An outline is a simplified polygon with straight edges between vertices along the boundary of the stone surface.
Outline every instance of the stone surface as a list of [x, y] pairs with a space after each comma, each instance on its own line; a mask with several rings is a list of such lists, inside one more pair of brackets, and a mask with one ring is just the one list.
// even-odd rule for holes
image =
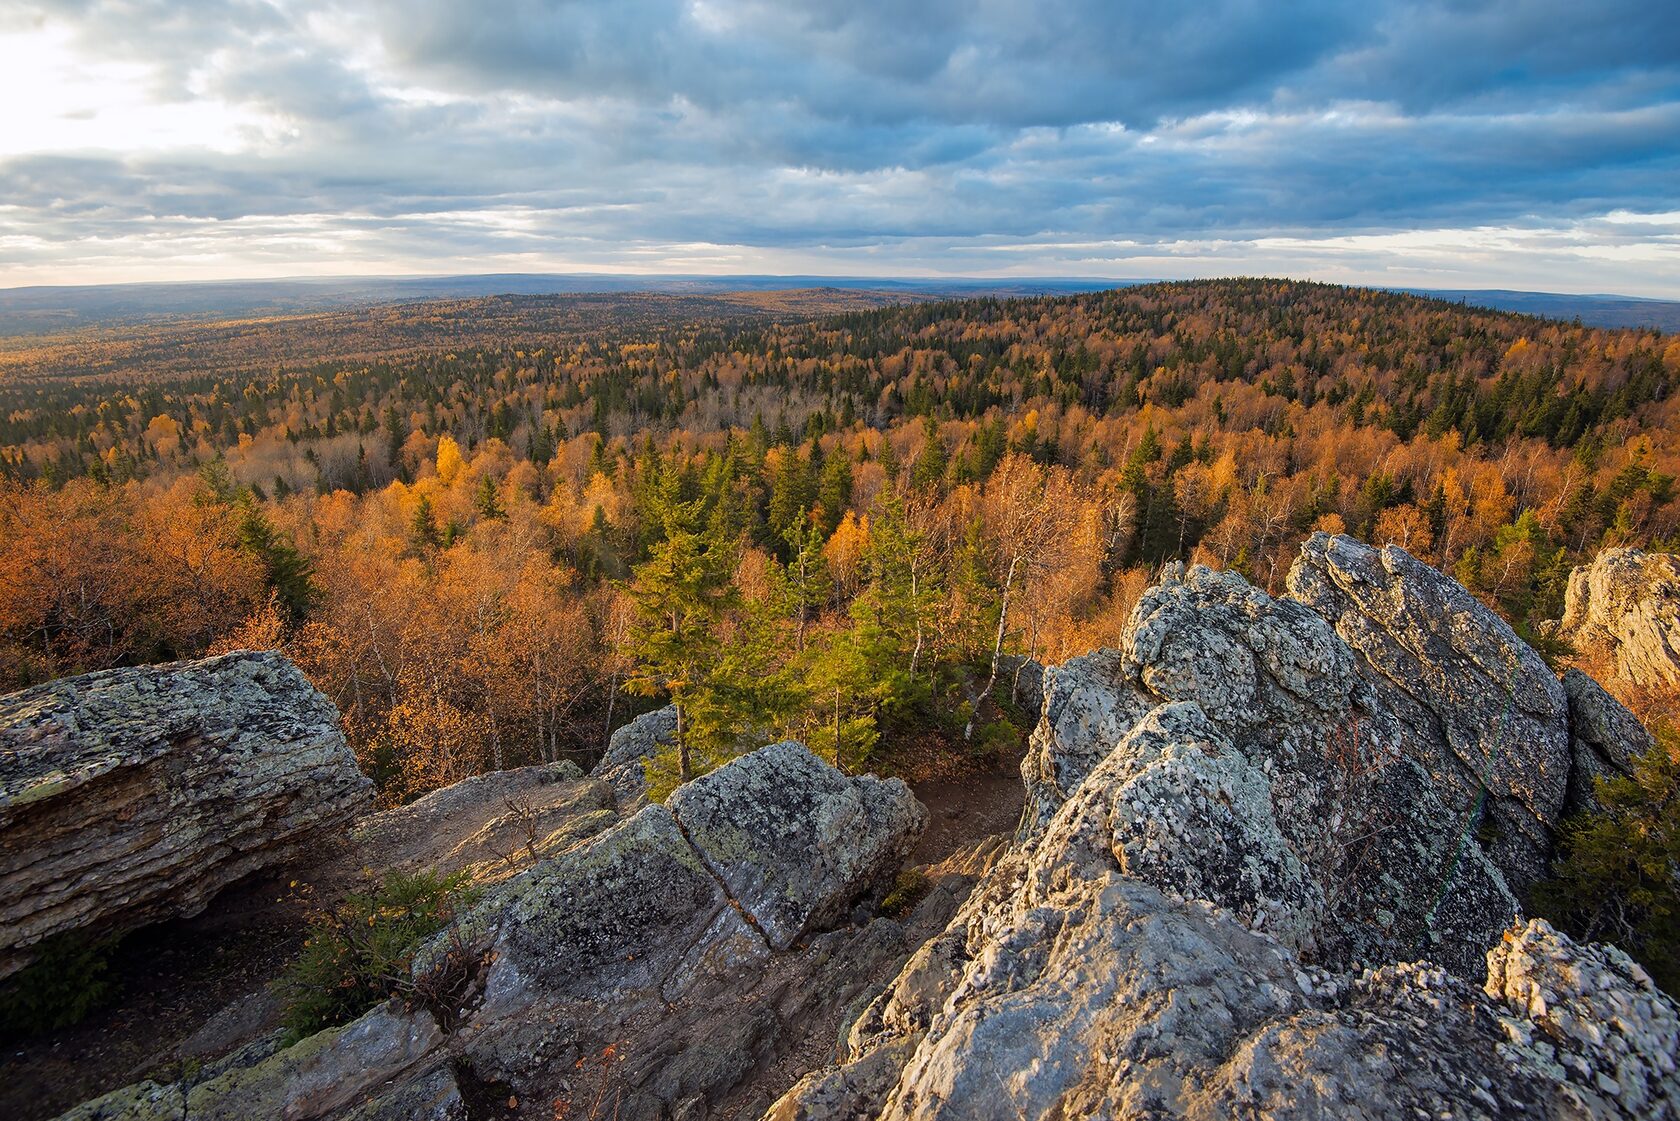
[[502, 880], [618, 822], [613, 788], [600, 780], [584, 777], [575, 765], [565, 762], [490, 772], [435, 790], [408, 804], [384, 810], [359, 820], [350, 834], [348, 847], [338, 864], [314, 871], [308, 878], [320, 888], [324, 881], [347, 880], [364, 868], [409, 871], [427, 869], [448, 874], [463, 870], [478, 883]]
[[1357, 655], [1360, 671], [1405, 735], [1404, 753], [1426, 768], [1452, 811], [1467, 811], [1486, 788], [1485, 812], [1496, 832], [1488, 855], [1520, 892], [1545, 875], [1551, 851], [1551, 834], [1565, 807], [1571, 761], [1564, 689], [1539, 656], [1502, 620], [1451, 579], [1393, 546], [1376, 549], [1345, 537], [1316, 534], [1306, 542], [1286, 581], [1292, 595], [1328, 620]]
[[275, 1050], [272, 1041], [242, 1050], [173, 1084], [144, 1082], [112, 1092], [63, 1114], [60, 1121], [173, 1121], [185, 1117], [200, 1121], [252, 1121], [257, 1118], [283, 1118], [294, 1121], [345, 1115], [388, 1093], [387, 1084], [403, 1081], [441, 1047], [445, 1036], [425, 1011], [408, 1012], [393, 1003], [375, 1008], [350, 1024], [324, 1031], [290, 1048]]
[[200, 661], [108, 671], [67, 678], [0, 698], [0, 978], [27, 963], [30, 944], [70, 931], [115, 935], [161, 919], [197, 913], [220, 889], [262, 868], [290, 860], [342, 832], [372, 801], [372, 788], [346, 746], [334, 708], [282, 654], [238, 652]]
[[831, 924], [843, 907], [898, 868], [927, 824], [926, 812], [901, 780], [844, 776], [796, 742], [772, 744], [679, 788], [666, 803], [703, 859], [776, 950], [784, 949], [812, 929]]
[[1030, 736], [1027, 753], [1021, 765], [1026, 798], [1022, 822], [1023, 837], [1037, 835], [1057, 809], [1135, 721], [1152, 707], [1148, 700], [1129, 690], [1119, 689], [1121, 653], [1114, 650], [1100, 650], [1045, 669], [1042, 715]]
[[1092, 774], [1035, 841], [1026, 842], [992, 870], [946, 930], [923, 947], [852, 1027], [843, 1062], [807, 1075], [764, 1115], [805, 1121], [1145, 1116], [1153, 1118], [1364, 1118], [1671, 1117], [1680, 1088], [1674, 1076], [1674, 1004], [1613, 949], [1576, 946], [1537, 923], [1517, 927], [1492, 957], [1487, 993], [1434, 965], [1401, 963], [1350, 973], [1306, 966], [1288, 945], [1255, 926], [1290, 927], [1272, 916], [1292, 905], [1258, 908], [1247, 885], [1268, 880], [1265, 871], [1211, 886], [1226, 904], [1176, 899], [1129, 873], [1113, 841], [1126, 822], [1105, 815], [1146, 755], [1170, 761], [1172, 739], [1206, 742], [1205, 715], [1182, 703], [1157, 710]]
[[[1621, 765], [1637, 732], [1590, 681], [1557, 682], [1528, 648], [1449, 580], [1403, 555], [1320, 536], [1308, 542], [1289, 582], [1295, 599], [1272, 599], [1232, 574], [1170, 566], [1139, 602], [1119, 647], [1048, 670], [1045, 711], [1022, 769], [1031, 807], [1013, 848], [982, 881], [944, 932], [928, 940], [850, 1028], [841, 1063], [810, 1072], [764, 1115], [776, 1119], [1067, 1117], [1675, 1117], [1675, 1006], [1618, 950], [1573, 944], [1541, 923], [1517, 923], [1502, 868], [1529, 875], [1546, 849], [1583, 750], [1604, 766]], [[1485, 776], [1506, 842], [1490, 860], [1473, 808]]]
[[1558, 1096], [1591, 1116], [1680, 1117], [1680, 1016], [1673, 1001], [1657, 990], [1644, 970], [1614, 946], [1577, 945], [1539, 919], [1513, 928], [1488, 955], [1487, 995], [1504, 1004], [1501, 1020], [1508, 1037], [1504, 1057], [1553, 1086]]
[[[353, 1024], [232, 1065], [206, 1082], [131, 1086], [81, 1108], [76, 1121], [179, 1115], [184, 1100], [196, 1116], [386, 1119], [421, 1117], [447, 1121], [472, 1115], [473, 1087], [526, 1101], [536, 1116], [553, 1116], [555, 1101], [570, 1101], [587, 1116], [598, 1070], [610, 1072], [611, 1116], [700, 1118], [778, 1056], [805, 1022], [827, 1014], [833, 1002], [858, 1001], [869, 978], [890, 975], [909, 953], [904, 926], [886, 918], [820, 934], [893, 873], [916, 839], [926, 814], [901, 782], [842, 775], [796, 744], [778, 744], [737, 760], [594, 836], [543, 854], [529, 869], [491, 886], [472, 911], [417, 952], [413, 980], [426, 1011], [377, 1010]], [[410, 832], [474, 792], [443, 792], [418, 816], [388, 819], [380, 828]], [[535, 790], [579, 781], [524, 776], [509, 780]], [[383, 1050], [369, 1048], [375, 1026], [387, 1041]], [[809, 941], [800, 950], [781, 950], [795, 936]], [[139, 1100], [150, 1112], [119, 1112]]]
[[1563, 674], [1562, 683], [1568, 700], [1571, 753], [1573, 758], [1567, 806], [1569, 813], [1600, 808], [1595, 787], [1597, 779], [1631, 775], [1632, 759], [1650, 749], [1653, 738], [1634, 715], [1589, 676], [1571, 667]]
[[1591, 564], [1573, 569], [1568, 582], [1560, 634], [1583, 653], [1609, 655], [1620, 678], [1637, 686], [1680, 686], [1680, 555], [1646, 553], [1636, 549], [1616, 548], [1602, 551]]
[[677, 720], [676, 706], [669, 705], [641, 715], [614, 731], [609, 739], [607, 750], [591, 772], [592, 776], [606, 782], [614, 791], [621, 805], [634, 808], [642, 804], [646, 796], [645, 763], [675, 736]]
[[[1106, 759], [1104, 782], [1136, 783], [1113, 812], [1128, 819], [1127, 869], [1166, 890], [1235, 906], [1231, 876], [1248, 877], [1247, 891], [1262, 891], [1256, 868], [1240, 860], [1267, 860], [1270, 891], [1292, 882], [1286, 913], [1252, 895], [1248, 903], [1292, 928], [1271, 930], [1315, 960], [1341, 966], [1428, 954], [1467, 976], [1480, 975], [1484, 947], [1515, 913], [1517, 902], [1470, 832], [1458, 785], [1436, 781], [1419, 760], [1445, 754], [1444, 743], [1420, 744], [1388, 708], [1385, 695], [1361, 671], [1358, 656], [1326, 619], [1299, 602], [1267, 596], [1233, 573], [1169, 566], [1138, 602], [1117, 650], [1099, 652], [1050, 671], [1047, 706], [1023, 767], [1031, 805], [1022, 838], [1036, 839], [1069, 795]], [[1159, 706], [1174, 703], [1172, 759], [1151, 776], [1138, 775], [1137, 747], [1151, 743], [1149, 761], [1162, 753]], [[1134, 732], [1152, 721], [1156, 726], [1144, 740], [1128, 744]], [[1225, 858], [1246, 847], [1237, 864]]]

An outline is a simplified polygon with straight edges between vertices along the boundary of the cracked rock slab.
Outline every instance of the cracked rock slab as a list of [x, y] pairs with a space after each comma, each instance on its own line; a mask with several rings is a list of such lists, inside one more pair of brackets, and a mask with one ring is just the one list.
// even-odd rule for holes
[[666, 803], [688, 838], [731, 895], [751, 917], [775, 950], [786, 949], [802, 936], [838, 918], [850, 903], [900, 866], [926, 825], [926, 812], [901, 780], [844, 776], [799, 744], [789, 741], [763, 747], [679, 788]]
[[260, 869], [292, 859], [349, 825], [373, 800], [372, 784], [358, 769], [331, 704], [286, 657], [275, 652], [236, 652], [204, 660], [85, 674], [0, 697], [0, 978], [26, 964], [32, 943], [73, 930], [116, 935], [155, 921], [197, 914], [220, 889]]

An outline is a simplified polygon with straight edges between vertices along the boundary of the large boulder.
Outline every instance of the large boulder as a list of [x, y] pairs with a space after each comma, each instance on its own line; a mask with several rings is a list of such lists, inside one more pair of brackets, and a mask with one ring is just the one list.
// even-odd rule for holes
[[27, 964], [32, 944], [70, 931], [113, 936], [154, 921], [197, 913], [224, 887], [258, 870], [294, 859], [341, 832], [372, 802], [373, 790], [346, 744], [335, 709], [282, 654], [237, 652], [200, 661], [100, 672], [55, 681], [0, 698], [0, 978]]
[[646, 765], [661, 749], [674, 741], [678, 714], [675, 705], [668, 705], [639, 716], [612, 732], [607, 749], [590, 774], [606, 783], [613, 789], [621, 805], [630, 808], [638, 807], [646, 801]]
[[764, 1115], [773, 1121], [831, 1121], [1148, 1116], [1152, 1118], [1513, 1117], [1676, 1118], [1680, 1113], [1675, 1006], [1638, 967], [1611, 948], [1577, 946], [1538, 922], [1514, 925], [1475, 984], [1429, 963], [1400, 962], [1356, 970], [1324, 969], [1304, 962], [1300, 951], [1325, 902], [1283, 838], [1264, 788], [1267, 766], [1248, 762], [1199, 705], [1181, 700], [1153, 709], [1091, 772], [1039, 833], [1024, 840], [984, 879], [944, 933], [927, 942], [851, 1027], [840, 1063], [809, 1073]]
[[1632, 548], [1615, 548], [1602, 551], [1590, 565], [1575, 567], [1569, 578], [1560, 633], [1584, 654], [1609, 657], [1618, 677], [1632, 685], [1647, 687], [1680, 687], [1680, 555], [1646, 553]]
[[849, 779], [795, 742], [782, 742], [764, 748], [679, 788], [667, 803], [683, 831], [715, 875], [775, 949], [782, 950], [813, 929], [832, 923], [845, 905], [897, 868], [927, 824], [926, 813], [902, 781], [864, 776]]
[[[376, 1009], [355, 1023], [272, 1053], [255, 1051], [212, 1080], [124, 1088], [72, 1115], [84, 1120], [178, 1116], [181, 1101], [193, 1106], [192, 1116], [285, 1116], [294, 1120], [468, 1116], [474, 1096], [526, 1102], [547, 1117], [564, 1101], [585, 1113], [596, 1090], [611, 1085], [607, 1115], [701, 1117], [784, 1051], [831, 1002], [858, 999], [868, 978], [890, 975], [910, 952], [901, 925], [883, 918], [823, 933], [894, 873], [925, 823], [925, 812], [901, 781], [845, 776], [789, 742], [745, 756], [592, 837], [548, 853], [527, 870], [489, 888], [472, 910], [417, 952], [412, 982], [420, 1010]], [[364, 1056], [369, 1026], [382, 1024], [405, 1044]], [[345, 1071], [343, 1089], [329, 1096], [316, 1089], [331, 1070]], [[136, 1102], [164, 1104], [155, 1111], [111, 1112]]]
[[[1268, 596], [1233, 573], [1169, 565], [1160, 583], [1142, 595], [1115, 651], [1102, 651], [1050, 670], [1046, 709], [1023, 766], [1029, 797], [1021, 838], [1035, 841], [1073, 794], [1102, 769], [1102, 787], [1121, 782], [1127, 794], [1107, 812], [1130, 820], [1124, 867], [1160, 887], [1288, 924], [1264, 926], [1316, 961], [1343, 967], [1426, 953], [1466, 976], [1478, 975], [1486, 942], [1508, 923], [1518, 903], [1474, 836], [1458, 784], [1435, 779], [1424, 762], [1446, 753], [1441, 743], [1419, 744], [1330, 621], [1300, 602]], [[1176, 737], [1170, 752], [1160, 745], [1164, 722]], [[1277, 910], [1275, 891], [1295, 901], [1287, 912]]]

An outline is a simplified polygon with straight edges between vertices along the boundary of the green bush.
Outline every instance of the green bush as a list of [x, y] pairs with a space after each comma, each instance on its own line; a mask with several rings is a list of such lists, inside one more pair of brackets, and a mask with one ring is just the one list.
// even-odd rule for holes
[[431, 871], [415, 874], [389, 873], [375, 890], [351, 895], [331, 911], [320, 914], [311, 923], [305, 946], [280, 983], [286, 1002], [285, 1023], [288, 1043], [350, 1020], [392, 996], [413, 996], [410, 968], [415, 950], [428, 938], [451, 924], [459, 912], [474, 903], [479, 891], [467, 885], [464, 874], [441, 876]]
[[908, 915], [928, 893], [933, 884], [924, 872], [917, 868], [908, 868], [899, 872], [891, 889], [880, 904], [882, 913], [893, 918], [902, 918]]
[[112, 985], [106, 974], [116, 939], [93, 940], [71, 934], [49, 939], [35, 947], [33, 962], [0, 987], [0, 1036], [28, 1036], [65, 1028], [80, 1022], [111, 993]]
[[1604, 810], [1578, 815], [1565, 823], [1554, 879], [1540, 887], [1536, 898], [1546, 916], [1577, 938], [1613, 942], [1641, 962], [1659, 985], [1671, 994], [1680, 995], [1680, 732], [1659, 728], [1656, 745], [1634, 763], [1634, 777], [1600, 780], [1597, 793]]

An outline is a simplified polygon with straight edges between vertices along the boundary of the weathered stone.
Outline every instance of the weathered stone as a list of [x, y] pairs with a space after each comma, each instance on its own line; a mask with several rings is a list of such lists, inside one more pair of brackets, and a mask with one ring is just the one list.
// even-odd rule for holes
[[[806, 1121], [1146, 1116], [1157, 1118], [1463, 1117], [1582, 1116], [1612, 1118], [1672, 1117], [1674, 1005], [1613, 950], [1575, 947], [1553, 934], [1551, 958], [1536, 952], [1532, 925], [1509, 948], [1488, 990], [1518, 994], [1499, 1005], [1436, 966], [1399, 964], [1360, 974], [1329, 973], [1304, 965], [1286, 946], [1239, 921], [1240, 912], [1174, 899], [1123, 873], [1121, 859], [1103, 846], [1100, 791], [1114, 789], [1110, 757], [1057, 815], [1039, 842], [1018, 850], [994, 869], [944, 933], [924, 946], [852, 1030], [845, 1062], [807, 1075], [765, 1117]], [[1572, 996], [1551, 1026], [1521, 980], [1548, 970]], [[1523, 1040], [1563, 1029], [1580, 1055], [1537, 1067], [1546, 1053]], [[1204, 718], [1180, 706], [1149, 718], [1160, 727]], [[1606, 1078], [1640, 1087], [1623, 1101], [1605, 1093]]]
[[443, 873], [466, 872], [478, 883], [502, 880], [546, 857], [607, 828], [619, 820], [612, 788], [602, 781], [584, 777], [575, 765], [569, 762], [516, 768], [474, 776], [431, 792], [414, 801], [358, 820], [341, 863], [311, 875], [313, 884], [371, 867], [383, 870], [432, 870]]
[[393, 1088], [370, 1101], [341, 1115], [341, 1121], [471, 1121], [471, 1116], [463, 1099], [453, 1069], [443, 1065], [411, 1080], [398, 1081]]
[[1620, 678], [1637, 686], [1680, 686], [1680, 555], [1646, 553], [1632, 548], [1615, 548], [1602, 551], [1590, 565], [1575, 567], [1569, 578], [1560, 633], [1582, 652], [1610, 655]]
[[1634, 715], [1589, 676], [1577, 669], [1569, 668], [1561, 680], [1568, 700], [1571, 751], [1573, 758], [1567, 807], [1570, 812], [1601, 808], [1596, 791], [1596, 780], [1631, 775], [1633, 758], [1649, 750], [1653, 742], [1652, 737]]
[[1030, 736], [1028, 749], [1021, 766], [1026, 795], [1021, 828], [1023, 838], [1037, 836], [1062, 803], [1135, 722], [1151, 707], [1149, 701], [1130, 691], [1116, 688], [1121, 679], [1121, 653], [1102, 649], [1046, 669], [1042, 715]]
[[283, 655], [238, 652], [195, 662], [106, 671], [63, 679], [0, 698], [0, 978], [26, 964], [32, 943], [70, 931], [115, 935], [161, 919], [196, 914], [220, 889], [260, 869], [295, 858], [342, 829], [372, 801], [372, 783], [358, 771], [332, 706]]
[[839, 917], [910, 849], [926, 815], [901, 782], [843, 776], [796, 744], [778, 744], [739, 758], [607, 832], [495, 888], [465, 921], [462, 937], [489, 954], [482, 990], [456, 1037], [473, 1069], [521, 1088], [544, 1087], [626, 1039], [615, 1075], [624, 1116], [652, 1115], [700, 1100], [715, 1101], [777, 1052], [789, 1018], [808, 1014], [775, 993], [836, 992], [845, 987], [834, 974], [818, 985], [822, 964], [848, 958], [832, 948], [791, 957], [777, 952], [795, 938]]
[[926, 813], [902, 781], [864, 776], [849, 779], [793, 741], [769, 745], [679, 788], [666, 803], [703, 859], [776, 950], [785, 949], [801, 936], [838, 918], [848, 904], [899, 867], [926, 825]]
[[[1062, 784], [1088, 781], [1097, 759], [1108, 758], [1102, 784], [1137, 782], [1111, 814], [1136, 835], [1122, 844], [1127, 870], [1168, 891], [1242, 909], [1236, 882], [1264, 859], [1288, 903], [1254, 896], [1248, 916], [1316, 959], [1337, 966], [1427, 954], [1467, 976], [1479, 975], [1486, 942], [1509, 922], [1517, 904], [1469, 831], [1468, 810], [1452, 806], [1412, 754], [1421, 752], [1359, 670], [1355, 653], [1324, 618], [1299, 603], [1271, 598], [1232, 573], [1172, 565], [1140, 600], [1122, 636], [1122, 646], [1051, 670], [1050, 703], [1023, 768], [1041, 823], [1028, 814], [1023, 839], [1041, 836], [1050, 814], [1066, 801]], [[1149, 778], [1133, 773], [1135, 747], [1115, 752], [1163, 703], [1184, 702], [1203, 715], [1192, 730], [1175, 717], [1171, 765]], [[1162, 727], [1140, 741], [1155, 744], [1144, 765], [1159, 759]], [[1245, 853], [1235, 865], [1214, 850]]]
[[1593, 1117], [1680, 1118], [1680, 1012], [1673, 1001], [1657, 989], [1644, 969], [1612, 945], [1578, 945], [1540, 920], [1532, 920], [1507, 933], [1488, 955], [1487, 995], [1504, 1003], [1503, 1023], [1509, 1038], [1502, 1052], [1519, 1068], [1551, 1083], [1559, 1097]]
[[1509, 882], [1521, 892], [1547, 874], [1554, 828], [1565, 806], [1571, 759], [1563, 688], [1537, 654], [1502, 620], [1451, 579], [1393, 546], [1377, 549], [1346, 538], [1319, 533], [1308, 539], [1287, 578], [1290, 594], [1327, 619], [1359, 656], [1359, 668], [1405, 735], [1405, 754], [1425, 767], [1455, 814], [1467, 812], [1486, 789], [1485, 810], [1496, 831], [1487, 852]]
[[169, 1085], [145, 1082], [118, 1090], [69, 1111], [58, 1121], [173, 1121], [186, 1116], [198, 1121], [252, 1121], [257, 1118], [283, 1118], [287, 1121], [309, 1121], [342, 1116], [344, 1112], [386, 1092], [387, 1084], [431, 1069], [431, 1059], [445, 1038], [429, 1014], [386, 1004], [372, 1010], [352, 1023], [324, 1031], [282, 1051], [269, 1046], [246, 1048], [215, 1065]]
[[606, 782], [613, 790], [621, 805], [630, 808], [639, 807], [646, 799], [645, 764], [656, 755], [661, 748], [673, 742], [677, 725], [677, 709], [673, 704], [641, 715], [614, 731], [609, 739], [607, 750], [590, 774]]

